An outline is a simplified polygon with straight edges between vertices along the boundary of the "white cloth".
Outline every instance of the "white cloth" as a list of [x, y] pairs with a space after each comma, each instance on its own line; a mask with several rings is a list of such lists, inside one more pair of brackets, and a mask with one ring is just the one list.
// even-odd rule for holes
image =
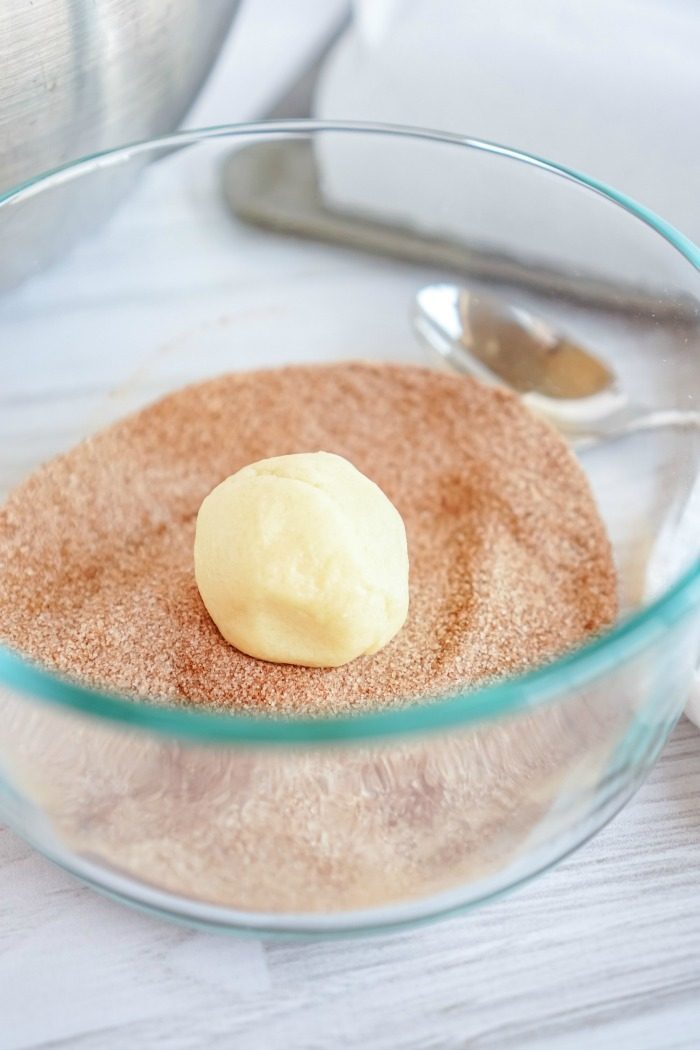
[[[700, 7], [689, 0], [527, 0], [363, 0], [356, 4], [357, 19], [329, 56], [316, 90], [315, 113], [320, 117], [397, 122], [472, 135], [528, 150], [597, 177], [644, 203], [700, 242], [700, 141], [695, 128], [700, 97]], [[324, 190], [336, 203], [401, 219], [409, 214], [416, 225], [444, 232], [467, 233], [474, 243], [507, 244], [510, 249], [539, 247], [543, 255], [578, 266], [584, 262], [603, 275], [648, 276], [659, 247], [639, 230], [626, 244], [627, 223], [616, 223], [612, 206], [608, 216], [614, 228], [601, 259], [601, 234], [596, 228], [605, 218], [605, 208], [547, 178], [527, 184], [534, 197], [520, 208], [504, 199], [497, 173], [505, 165], [451, 164], [451, 175], [437, 169], [435, 151], [412, 148], [404, 166], [395, 148], [385, 156], [379, 143], [367, 144], [366, 154], [339, 138], [321, 145]], [[540, 207], [536, 189], [546, 184]]]
[[[650, 600], [657, 596], [676, 579], [698, 555], [698, 548], [700, 541], [700, 476], [694, 483], [687, 499], [677, 514], [669, 513], [664, 527], [660, 532], [650, 556], [647, 568], [647, 596]], [[700, 674], [696, 673], [685, 710], [687, 717], [700, 727]]]

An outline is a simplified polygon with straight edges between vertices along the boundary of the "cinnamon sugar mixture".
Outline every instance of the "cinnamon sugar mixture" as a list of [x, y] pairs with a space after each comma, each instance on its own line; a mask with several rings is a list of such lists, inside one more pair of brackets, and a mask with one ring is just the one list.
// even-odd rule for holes
[[[606, 625], [616, 613], [615, 582], [609, 546], [582, 472], [558, 436], [512, 397], [463, 379], [414, 368], [354, 363], [225, 376], [181, 391], [97, 435], [34, 473], [11, 497], [0, 514], [0, 635], [17, 648], [67, 673], [137, 695], [257, 712], [328, 713], [401, 702], [536, 664]], [[623, 689], [606, 684], [566, 693], [566, 703], [540, 707], [511, 718], [407, 741], [386, 740], [357, 747], [262, 750], [184, 743], [53, 708], [28, 708], [26, 698], [0, 693], [0, 759], [29, 798], [35, 801], [70, 854], [181, 898], [249, 911], [323, 913], [397, 903], [486, 877], [560, 834], [572, 804], [598, 783], [627, 721]], [[343, 454], [384, 489], [405, 518], [411, 564], [411, 609], [406, 627], [384, 651], [336, 670], [266, 665], [225, 644], [203, 608], [191, 573], [194, 521], [201, 500], [216, 483], [251, 460], [318, 448]]]
[[[540, 663], [608, 625], [616, 613], [616, 584], [610, 549], [584, 475], [559, 436], [508, 393], [487, 388], [470, 379], [407, 366], [348, 363], [226, 375], [181, 390], [101, 432], [36, 471], [10, 497], [0, 514], [0, 635], [8, 644], [69, 675], [132, 695], [258, 713], [331, 714], [435, 695]], [[411, 602], [407, 625], [383, 651], [334, 670], [264, 664], [225, 643], [204, 609], [193, 578], [192, 555], [195, 520], [200, 501], [218, 482], [248, 463], [265, 457], [321, 449], [343, 455], [384, 490], [405, 519], [409, 545]]]

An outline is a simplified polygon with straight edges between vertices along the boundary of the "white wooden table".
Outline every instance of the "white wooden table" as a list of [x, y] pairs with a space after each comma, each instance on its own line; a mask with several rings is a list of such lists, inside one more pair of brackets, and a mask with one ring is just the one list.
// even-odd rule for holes
[[310, 944], [265, 943], [187, 931], [130, 911], [95, 894], [39, 856], [8, 831], [0, 831], [0, 1046], [5, 1050], [111, 1050], [163, 1048], [170, 1050], [341, 1050], [363, 1046], [373, 1050], [458, 1050], [695, 1050], [700, 1042], [700, 733], [684, 720], [675, 732], [651, 778], [626, 810], [587, 846], [529, 887], [467, 916], [391, 937]]
[[[45, 860], [0, 826], [0, 1050], [75, 1048], [93, 1050], [234, 1048], [238, 1050], [329, 1050], [363, 1046], [373, 1050], [585, 1050], [676, 1050], [700, 1047], [700, 733], [684, 720], [678, 728], [647, 785], [609, 828], [557, 869], [516, 894], [465, 917], [392, 937], [304, 945], [238, 940], [172, 927], [103, 899]], [[329, 0], [296, 0], [293, 6], [255, 0], [189, 123], [210, 123], [253, 115], [275, 86], [260, 79], [259, 68], [288, 71], [309, 42], [308, 25], [320, 30], [336, 5]]]

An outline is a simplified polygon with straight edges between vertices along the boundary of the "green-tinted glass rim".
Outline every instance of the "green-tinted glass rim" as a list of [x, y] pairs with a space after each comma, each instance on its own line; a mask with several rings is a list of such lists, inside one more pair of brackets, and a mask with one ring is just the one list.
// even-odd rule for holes
[[[675, 584], [651, 604], [596, 640], [533, 672], [443, 700], [431, 700], [414, 706], [332, 718], [306, 719], [267, 719], [215, 713], [181, 706], [142, 703], [85, 687], [41, 669], [6, 647], [0, 646], [0, 681], [11, 688], [65, 708], [164, 735], [212, 743], [290, 745], [369, 739], [440, 730], [490, 720], [538, 706], [616, 666], [662, 636], [667, 628], [700, 603], [700, 557]], [[596, 179], [537, 156], [494, 143], [464, 136], [395, 125], [294, 120], [253, 124], [226, 125], [187, 131], [94, 154], [35, 177], [0, 195], [0, 208], [8, 207], [87, 172], [111, 166], [142, 154], [189, 146], [208, 139], [310, 135], [325, 132], [385, 136], [457, 146], [497, 155], [535, 167], [577, 184], [611, 201], [658, 233], [700, 272], [700, 250], [686, 237], [648, 209]]]

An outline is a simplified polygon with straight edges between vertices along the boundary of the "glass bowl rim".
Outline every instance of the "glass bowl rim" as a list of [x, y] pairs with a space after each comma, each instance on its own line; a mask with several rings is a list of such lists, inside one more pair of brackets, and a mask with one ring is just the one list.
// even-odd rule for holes
[[[101, 719], [167, 736], [211, 743], [296, 746], [402, 736], [477, 724], [530, 710], [554, 699], [563, 688], [572, 689], [616, 666], [663, 636], [666, 630], [700, 602], [700, 556], [675, 583], [649, 605], [585, 645], [537, 669], [444, 699], [427, 699], [415, 705], [322, 718], [266, 718], [215, 712], [181, 705], [141, 702], [85, 686], [43, 669], [4, 645], [0, 645], [0, 683], [37, 699]], [[502, 157], [537, 168], [605, 198], [652, 229], [700, 272], [700, 247], [646, 207], [595, 178], [528, 152], [465, 135], [393, 124], [303, 119], [218, 125], [187, 130], [94, 153], [35, 176], [0, 194], [0, 210], [79, 177], [147, 153], [194, 145], [199, 142], [221, 138], [308, 136], [325, 132], [372, 135], [456, 146]]]

